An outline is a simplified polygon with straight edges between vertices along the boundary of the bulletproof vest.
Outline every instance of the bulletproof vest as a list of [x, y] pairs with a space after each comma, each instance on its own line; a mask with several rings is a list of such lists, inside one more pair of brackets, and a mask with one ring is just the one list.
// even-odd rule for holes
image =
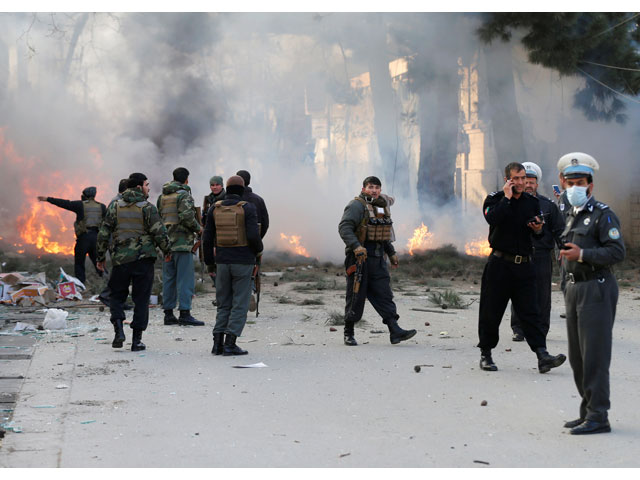
[[391, 219], [390, 210], [387, 204], [384, 208], [374, 206], [360, 197], [355, 197], [355, 199], [365, 206], [366, 212], [365, 216], [356, 233], [358, 240], [361, 244], [365, 241], [374, 241], [376, 242], [391, 241], [393, 236], [392, 229], [393, 223]]
[[92, 198], [88, 200], [83, 200], [83, 219], [74, 223], [74, 229], [77, 237], [78, 236], [88, 232], [88, 228], [98, 228], [102, 221], [102, 206]]
[[142, 208], [149, 202], [143, 201], [129, 204], [123, 200], [117, 200], [117, 222], [114, 237], [115, 242], [118, 243], [134, 238], [138, 238], [145, 234], [143, 212]]
[[217, 201], [213, 212], [216, 231], [216, 246], [221, 247], [239, 247], [248, 245], [246, 233], [245, 218], [243, 206], [248, 202], [240, 200], [237, 204], [231, 205], [222, 205], [223, 201]]
[[163, 194], [161, 198], [161, 211], [160, 211], [163, 221], [166, 226], [173, 225], [177, 225], [179, 222], [177, 202], [178, 202], [178, 194], [184, 192], [184, 190], [177, 190], [179, 191], [169, 194]]

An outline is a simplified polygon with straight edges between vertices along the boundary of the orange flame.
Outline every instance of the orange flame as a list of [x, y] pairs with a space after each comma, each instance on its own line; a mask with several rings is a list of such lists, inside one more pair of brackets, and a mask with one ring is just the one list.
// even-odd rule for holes
[[[104, 179], [99, 183], [88, 181], [84, 175], [76, 170], [63, 172], [50, 169], [46, 162], [36, 157], [24, 158], [19, 155], [11, 141], [6, 139], [4, 128], [0, 128], [0, 163], [14, 166], [24, 173], [21, 185], [23, 194], [21, 211], [16, 220], [16, 232], [25, 246], [32, 246], [47, 253], [67, 255], [73, 255], [75, 240], [72, 224], [76, 215], [46, 202], [41, 202], [36, 198], [40, 195], [68, 199], [79, 199], [79, 193], [85, 186], [96, 185], [99, 192], [107, 192], [113, 189], [104, 186]], [[89, 153], [93, 159], [94, 166], [98, 167], [103, 163], [98, 148], [92, 147]], [[21, 247], [16, 253], [24, 253], [25, 249]]]
[[492, 250], [489, 244], [488, 240], [477, 239], [469, 242], [465, 243], [465, 252], [467, 255], [478, 256], [489, 256]]
[[305, 247], [300, 244], [301, 236], [296, 235], [292, 235], [288, 236], [283, 233], [280, 233], [280, 238], [288, 242], [288, 247], [293, 247], [289, 249], [291, 249], [297, 254], [302, 256], [309, 257], [310, 256]]
[[420, 227], [416, 228], [414, 231], [413, 237], [408, 241], [407, 246], [410, 255], [414, 255], [414, 250], [418, 250], [422, 251], [425, 250], [431, 246], [432, 242], [433, 233], [429, 232], [428, 227], [422, 223]]

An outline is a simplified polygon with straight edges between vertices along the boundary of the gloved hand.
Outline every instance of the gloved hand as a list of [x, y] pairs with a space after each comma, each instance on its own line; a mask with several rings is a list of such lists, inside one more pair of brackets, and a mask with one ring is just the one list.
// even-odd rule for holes
[[356, 257], [357, 260], [366, 260], [367, 256], [367, 249], [361, 246], [359, 246], [354, 249], [354, 253]]
[[398, 258], [397, 254], [393, 254], [395, 255], [391, 255], [389, 258], [391, 265], [396, 266], [398, 265]]

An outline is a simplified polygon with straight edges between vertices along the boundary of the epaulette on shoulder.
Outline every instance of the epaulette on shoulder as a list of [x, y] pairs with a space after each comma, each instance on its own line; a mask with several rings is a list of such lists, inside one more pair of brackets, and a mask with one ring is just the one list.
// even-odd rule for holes
[[600, 209], [603, 210], [609, 209], [609, 207], [608, 205], [601, 202], [595, 202], [595, 206]]
[[500, 191], [497, 191], [489, 193], [489, 196], [494, 196], [498, 194], [499, 192]]

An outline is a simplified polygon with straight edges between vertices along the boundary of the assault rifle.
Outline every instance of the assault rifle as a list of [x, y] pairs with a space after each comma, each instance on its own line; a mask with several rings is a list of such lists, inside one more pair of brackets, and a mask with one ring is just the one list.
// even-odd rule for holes
[[[201, 281], [204, 282], [205, 270], [204, 258], [202, 246], [202, 237], [203, 236], [199, 235], [196, 237], [196, 241], [192, 248], [192, 253], [195, 253], [198, 249], [198, 255], [200, 263], [201, 269]], [[196, 212], [196, 216], [199, 226], [203, 227], [201, 222], [202, 216], [200, 207], [195, 207]]]
[[352, 292], [352, 296], [350, 304], [350, 309], [348, 315], [350, 318], [354, 313], [354, 305], [356, 301], [362, 281], [364, 265], [365, 255], [356, 256], [356, 263], [347, 269], [347, 273], [348, 275], [352, 273], [354, 274], [354, 280]]
[[252, 275], [252, 284], [253, 290], [256, 295], [256, 319], [259, 315], [259, 306], [261, 287], [260, 274], [260, 270], [262, 255], [256, 257], [256, 263], [253, 270]]

